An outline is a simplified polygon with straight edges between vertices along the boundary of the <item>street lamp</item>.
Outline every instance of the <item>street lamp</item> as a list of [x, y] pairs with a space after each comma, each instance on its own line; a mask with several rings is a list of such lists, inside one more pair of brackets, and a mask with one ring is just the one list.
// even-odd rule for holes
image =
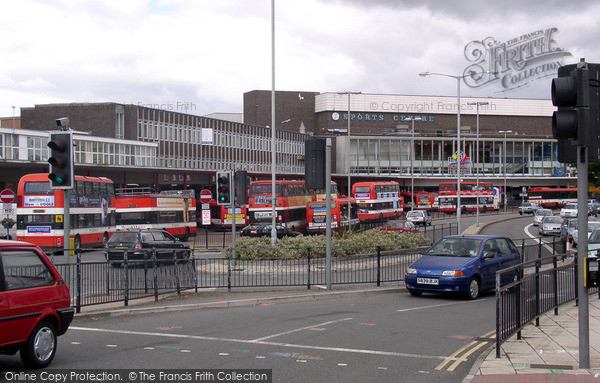
[[476, 117], [477, 115], [476, 124], [476, 161], [477, 165], [476, 172], [476, 186], [477, 190], [476, 195], [477, 195], [476, 220], [476, 224], [479, 228], [479, 195], [480, 191], [479, 180], [479, 174], [480, 170], [479, 168], [480, 164], [479, 159], [479, 109], [481, 105], [489, 105], [490, 102], [484, 101], [482, 102], [470, 102], [466, 105], [476, 105]]
[[406, 120], [404, 121], [412, 121], [411, 140], [411, 148], [410, 152], [411, 164], [411, 211], [415, 210], [414, 209], [414, 157], [415, 153], [414, 146], [414, 134], [415, 130], [414, 123], [416, 121], [420, 121], [423, 119], [420, 117], [409, 117], [404, 119]]
[[503, 142], [504, 149], [504, 211], [506, 214], [507, 208], [507, 165], [507, 152], [506, 148], [507, 142], [507, 133], [511, 133], [514, 131], [510, 130], [500, 130], [499, 133], [504, 133], [504, 144]]
[[351, 114], [350, 116], [351, 109], [351, 105], [350, 103], [351, 99], [351, 95], [361, 94], [361, 91], [345, 91], [337, 93], [340, 95], [348, 95], [347, 104], [348, 109], [347, 120], [347, 137], [348, 141], [347, 148], [347, 159], [346, 163], [347, 167], [347, 186], [348, 190], [347, 194], [348, 200], [348, 207], [347, 214], [348, 224], [348, 228], [350, 227], [351, 217], [351, 205], [350, 201], [351, 193], [351, 165], [350, 161], [351, 151], [350, 138], [350, 134]]
[[[435, 73], [427, 71], [419, 73], [419, 76], [423, 77], [431, 75], [435, 75], [453, 78], [457, 80], [457, 151], [459, 155], [460, 153], [461, 142], [460, 135], [460, 114], [461, 110], [460, 95], [460, 87], [461, 81], [466, 77], [473, 77], [474, 75], [472, 72], [467, 75], [452, 75], [439, 73]], [[461, 217], [460, 204], [460, 159], [457, 155], [457, 220], [458, 234], [462, 233], [461, 232], [461, 225], [460, 221]], [[479, 74], [497, 74], [497, 71], [483, 71]]]

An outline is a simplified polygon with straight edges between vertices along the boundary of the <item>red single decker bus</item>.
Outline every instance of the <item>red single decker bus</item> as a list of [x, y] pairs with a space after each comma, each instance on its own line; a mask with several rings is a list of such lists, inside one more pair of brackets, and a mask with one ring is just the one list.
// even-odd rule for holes
[[577, 188], [561, 188], [539, 187], [533, 187], [528, 189], [527, 194], [527, 200], [532, 203], [534, 203], [543, 208], [556, 208], [563, 207], [569, 203], [577, 203]]
[[[292, 180], [276, 180], [275, 187], [276, 202], [275, 206], [276, 214], [276, 222], [280, 223], [289, 229], [297, 231], [303, 231], [307, 228], [306, 211], [306, 203], [315, 200], [315, 195], [313, 191], [306, 189], [304, 181]], [[250, 223], [270, 223], [272, 220], [272, 180], [259, 180], [250, 182], [248, 198], [248, 215]]]
[[[17, 191], [17, 240], [33, 243], [41, 247], [45, 250], [55, 250], [64, 248], [64, 196], [67, 191], [59, 189], [55, 190], [50, 188], [50, 181], [47, 173], [25, 175], [19, 181]], [[100, 246], [107, 242], [115, 227], [114, 184], [109, 178], [95, 177], [75, 176], [75, 182], [74, 189], [68, 191], [70, 210], [70, 238], [72, 242], [68, 247], [75, 249]]]
[[[477, 203], [477, 182], [461, 182], [460, 199], [461, 211], [476, 211], [478, 205], [480, 211], [493, 210], [498, 210], [500, 200], [499, 189], [494, 187], [492, 182], [479, 182], [479, 206]], [[456, 213], [457, 199], [457, 182], [441, 182], [439, 186], [438, 200], [439, 204], [438, 210], [449, 214]]]
[[384, 218], [391, 218], [401, 216], [404, 208], [404, 201], [400, 194], [399, 184], [393, 181], [385, 182], [374, 181], [372, 182], [361, 182], [355, 183], [352, 187], [352, 195], [355, 199], [358, 207], [358, 211], [357, 215], [359, 220], [370, 220]]
[[[354, 198], [350, 198], [350, 220], [348, 220], [348, 197], [342, 197], [331, 201], [331, 211], [332, 221], [331, 225], [332, 229], [337, 229], [358, 223], [358, 211], [356, 201]], [[327, 206], [325, 201], [312, 201], [307, 203], [306, 211], [307, 221], [307, 233], [325, 233], [326, 229], [326, 208]]]
[[[232, 219], [233, 219], [230, 206], [223, 205], [219, 205], [216, 200], [212, 199], [210, 203], [211, 223], [212, 228], [219, 229], [230, 230], [232, 226]], [[236, 207], [235, 212], [235, 222], [237, 229], [248, 225], [247, 204], [240, 207]]]
[[194, 190], [167, 190], [156, 193], [150, 188], [144, 187], [140, 188], [129, 188], [117, 189], [115, 197], [116, 217], [116, 229], [142, 228], [155, 229], [162, 229], [183, 240], [187, 240], [191, 236], [195, 236], [197, 231], [196, 220], [196, 202]]

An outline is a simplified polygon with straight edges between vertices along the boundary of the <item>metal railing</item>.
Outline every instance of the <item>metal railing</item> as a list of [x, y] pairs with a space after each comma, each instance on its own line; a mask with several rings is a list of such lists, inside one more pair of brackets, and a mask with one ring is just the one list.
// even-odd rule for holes
[[[132, 260], [127, 256], [118, 264], [107, 261], [83, 262], [80, 251], [76, 253], [76, 263], [59, 263], [55, 265], [72, 291], [73, 304], [78, 312], [85, 306], [121, 302], [126, 306], [134, 299], [153, 297], [157, 301], [160, 295], [209, 288], [240, 288], [257, 287], [304, 286], [309, 289], [316, 285], [326, 285], [326, 267], [325, 248], [309, 247], [301, 248], [277, 249], [284, 254], [281, 258], [253, 258], [252, 254], [259, 249], [236, 249], [236, 257], [182, 259], [176, 256], [175, 249], [172, 259], [157, 259], [153, 251], [146, 260]], [[379, 287], [382, 283], [403, 281], [406, 268], [421, 255], [427, 247], [414, 247], [389, 250], [381, 246], [363, 247], [332, 247], [332, 285], [374, 283]], [[521, 245], [522, 252], [533, 255], [542, 247], [535, 243]], [[544, 263], [545, 257], [530, 262]], [[443, 236], [442, 231], [438, 230], [435, 235]], [[528, 275], [519, 280], [528, 280]]]
[[577, 299], [577, 265], [573, 258], [565, 254], [558, 254], [527, 261], [511, 267], [497, 271], [496, 276], [496, 357], [501, 358], [501, 344], [516, 333], [517, 339], [521, 340], [521, 329], [534, 320], [538, 327], [540, 316], [553, 309], [558, 316], [558, 306]]

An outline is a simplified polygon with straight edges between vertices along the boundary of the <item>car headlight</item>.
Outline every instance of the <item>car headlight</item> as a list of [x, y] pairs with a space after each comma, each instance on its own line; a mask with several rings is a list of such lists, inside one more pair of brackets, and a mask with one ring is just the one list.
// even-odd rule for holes
[[464, 274], [462, 271], [458, 270], [446, 270], [442, 272], [443, 277], [444, 276], [464, 276]]
[[413, 268], [407, 268], [406, 273], [407, 274], [417, 274], [417, 269]]

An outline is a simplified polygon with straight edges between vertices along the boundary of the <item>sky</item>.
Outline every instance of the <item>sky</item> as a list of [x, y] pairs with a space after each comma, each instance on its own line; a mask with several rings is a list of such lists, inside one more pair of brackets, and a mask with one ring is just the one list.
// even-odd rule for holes
[[[270, 90], [272, 86], [271, 0], [0, 0], [0, 117], [19, 116], [19, 108], [49, 103], [102, 102], [148, 105], [200, 115], [215, 113], [242, 113], [244, 93], [255, 89]], [[475, 88], [461, 82], [461, 96], [549, 99], [554, 63], [573, 64], [584, 58], [591, 63], [600, 62], [599, 22], [600, 2], [584, 0], [573, 2], [507, 0], [503, 1], [351, 0], [275, 0], [275, 86], [277, 90], [325, 92], [352, 91], [377, 94], [456, 96], [457, 80], [447, 77], [418, 75], [425, 71], [456, 76], [476, 77], [489, 80], [492, 75], [478, 72], [490, 70], [492, 64], [502, 64], [495, 80]], [[548, 49], [547, 55], [536, 54], [523, 60], [494, 60], [488, 48], [507, 45], [513, 53], [526, 42], [539, 41], [541, 51]], [[534, 74], [518, 82], [519, 72]]]

